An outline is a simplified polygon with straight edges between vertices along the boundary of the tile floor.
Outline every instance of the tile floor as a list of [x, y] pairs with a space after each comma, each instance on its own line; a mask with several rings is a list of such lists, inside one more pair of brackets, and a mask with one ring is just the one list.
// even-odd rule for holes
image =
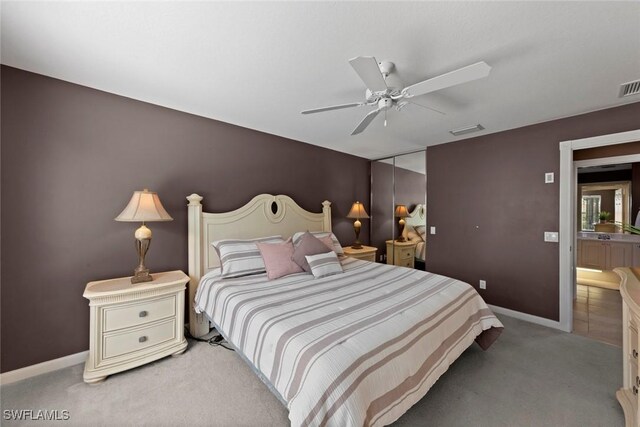
[[622, 347], [622, 299], [618, 290], [605, 289], [593, 286], [577, 285], [577, 298], [574, 304], [574, 329], [573, 333], [618, 346]]

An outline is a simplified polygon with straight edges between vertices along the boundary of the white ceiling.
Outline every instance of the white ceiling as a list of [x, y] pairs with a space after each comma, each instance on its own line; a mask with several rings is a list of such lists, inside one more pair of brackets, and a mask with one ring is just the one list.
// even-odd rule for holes
[[[378, 158], [437, 144], [638, 101], [640, 96], [618, 99], [619, 84], [640, 78], [640, 2], [184, 2], [1, 2], [1, 63], [128, 97], [369, 158]], [[490, 77], [413, 99], [446, 111], [446, 117], [415, 106], [388, 113], [388, 127], [384, 128], [380, 116], [362, 135], [348, 135], [371, 107], [363, 107], [302, 116], [300, 110], [363, 100], [365, 87], [347, 61], [361, 54], [395, 62], [399, 76], [407, 85], [484, 59], [493, 67]], [[487, 130], [455, 138], [449, 130], [481, 123]]]

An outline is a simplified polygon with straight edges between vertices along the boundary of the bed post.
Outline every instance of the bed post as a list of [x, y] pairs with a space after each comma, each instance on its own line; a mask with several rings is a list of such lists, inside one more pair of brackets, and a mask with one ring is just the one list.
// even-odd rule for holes
[[194, 193], [187, 197], [188, 203], [188, 264], [190, 281], [188, 285], [189, 327], [190, 334], [194, 337], [199, 337], [209, 332], [209, 323], [202, 314], [197, 314], [194, 310], [194, 302], [197, 289], [203, 271], [201, 227], [202, 227], [202, 207], [201, 200], [204, 198]]
[[327, 200], [326, 200], [322, 203], [323, 207], [324, 220], [323, 225], [324, 231], [332, 231], [331, 216], [331, 202]]

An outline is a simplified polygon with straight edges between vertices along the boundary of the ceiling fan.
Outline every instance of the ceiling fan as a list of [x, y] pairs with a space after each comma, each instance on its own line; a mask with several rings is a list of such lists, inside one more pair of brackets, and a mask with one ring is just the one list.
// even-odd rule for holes
[[441, 114], [446, 114], [438, 110], [412, 102], [411, 98], [433, 92], [488, 76], [491, 69], [489, 65], [482, 61], [423, 81], [406, 87], [402, 83], [393, 72], [395, 65], [391, 62], [386, 61], [378, 62], [373, 56], [359, 56], [348, 61], [366, 85], [365, 101], [318, 108], [302, 111], [302, 115], [361, 106], [376, 106], [376, 108], [368, 113], [350, 135], [355, 135], [364, 131], [380, 112], [385, 112], [385, 127], [386, 125], [386, 111], [394, 106], [399, 111], [409, 103], [426, 108]]

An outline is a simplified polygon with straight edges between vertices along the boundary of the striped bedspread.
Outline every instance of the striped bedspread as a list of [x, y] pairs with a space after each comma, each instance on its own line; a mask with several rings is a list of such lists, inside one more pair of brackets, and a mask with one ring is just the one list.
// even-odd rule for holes
[[417, 270], [345, 258], [341, 262], [345, 271], [341, 274], [318, 279], [303, 273], [268, 281], [265, 274], [232, 279], [221, 279], [217, 269], [202, 277], [195, 300], [196, 311], [205, 313], [227, 339], [252, 365], [288, 408], [292, 426], [375, 426], [390, 424], [425, 395], [433, 384], [477, 337], [484, 335], [484, 342], [478, 341], [486, 349], [503, 328], [476, 291], [469, 285], [454, 279]]

